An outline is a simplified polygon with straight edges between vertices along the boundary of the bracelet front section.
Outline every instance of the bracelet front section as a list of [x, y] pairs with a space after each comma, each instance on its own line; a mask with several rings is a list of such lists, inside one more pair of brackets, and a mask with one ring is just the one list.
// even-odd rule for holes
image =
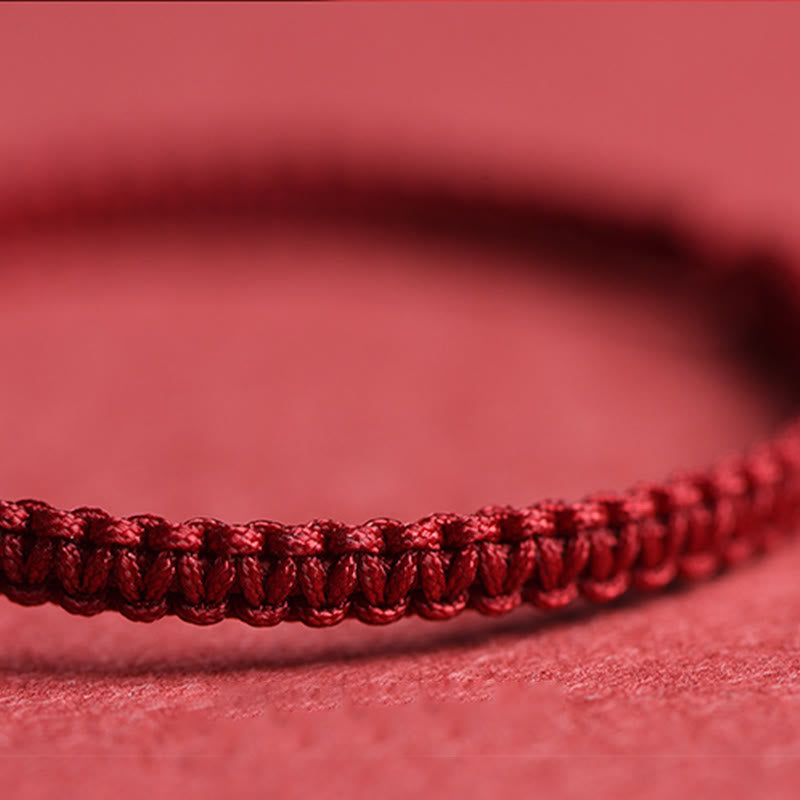
[[89, 615], [113, 609], [136, 621], [152, 621], [170, 614], [196, 624], [212, 624], [231, 616], [258, 627], [295, 619], [313, 627], [331, 626], [350, 616], [371, 624], [385, 624], [413, 614], [429, 619], [450, 619], [469, 607], [488, 615], [504, 614], [526, 602], [546, 611], [561, 608], [581, 597], [592, 603], [608, 602], [632, 590], [658, 590], [678, 580], [700, 580], [764, 551], [794, 531], [800, 519], [800, 431], [795, 425], [744, 459], [728, 461], [707, 472], [676, 477], [662, 485], [643, 485], [619, 496], [595, 495], [579, 503], [544, 502], [525, 508], [488, 506], [471, 515], [437, 514], [409, 523], [380, 518], [355, 526], [324, 519], [293, 526], [264, 520], [235, 526], [208, 518], [174, 524], [152, 514], [119, 519], [92, 507], [63, 512], [39, 501], [0, 502], [0, 590], [12, 601], [28, 605], [54, 602], [72, 613]]

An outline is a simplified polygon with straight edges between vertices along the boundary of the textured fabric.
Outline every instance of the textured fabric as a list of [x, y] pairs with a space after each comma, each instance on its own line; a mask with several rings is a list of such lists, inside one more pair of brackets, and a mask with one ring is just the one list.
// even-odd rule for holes
[[[203, 226], [195, 230], [144, 228], [48, 237], [4, 248], [0, 352], [5, 376], [0, 402], [2, 497], [43, 497], [63, 508], [95, 503], [124, 515], [145, 510], [180, 519], [200, 514], [228, 519], [397, 516], [402, 518], [621, 487], [738, 450], [771, 429], [778, 413], [764, 385], [720, 353], [720, 342], [683, 309], [517, 263], [513, 254], [476, 252], [343, 233]], [[10, 794], [29, 797], [138, 793], [254, 796], [275, 787], [285, 796], [461, 791], [469, 796], [536, 790], [548, 795], [671, 796], [690, 791], [724, 791], [728, 797], [793, 797], [798, 784], [798, 546], [790, 545], [754, 565], [697, 587], [596, 612], [578, 609], [544, 619], [524, 609], [498, 621], [464, 616], [444, 626], [412, 619], [383, 630], [347, 623], [322, 633], [291, 625], [260, 632], [229, 621], [198, 631], [171, 619], [142, 627], [118, 618], [76, 619], [55, 608], [1, 607], [0, 704], [3, 783]], [[633, 187], [733, 234], [792, 242], [800, 168], [793, 86], [797, 10], [753, 7], [566, 8], [521, 6], [460, 8], [10, 7], [0, 10], [0, 161], [8, 181], [36, 173], [65, 180], [84, 163], [97, 170], [130, 153], [212, 155], [267, 141], [321, 143], [350, 153], [376, 145], [402, 152], [409, 162], [485, 163], [493, 172], [586, 176], [618, 197]]]

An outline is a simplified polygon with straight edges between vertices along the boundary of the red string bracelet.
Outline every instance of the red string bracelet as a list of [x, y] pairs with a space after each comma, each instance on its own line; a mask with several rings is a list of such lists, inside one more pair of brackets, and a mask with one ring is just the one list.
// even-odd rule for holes
[[[73, 613], [88, 615], [113, 609], [136, 621], [151, 621], [170, 614], [200, 625], [235, 617], [258, 627], [295, 619], [312, 626], [329, 626], [349, 616], [380, 625], [413, 613], [429, 619], [449, 619], [468, 607], [489, 615], [505, 614], [524, 602], [547, 610], [563, 607], [580, 596], [593, 603], [607, 602], [631, 590], [658, 590], [678, 579], [699, 580], [762, 552], [795, 529], [800, 513], [800, 417], [747, 454], [720, 462], [708, 470], [677, 475], [660, 484], [641, 485], [617, 495], [598, 494], [572, 504], [550, 500], [522, 508], [488, 506], [472, 514], [437, 514], [408, 523], [379, 518], [355, 525], [323, 519], [294, 526], [265, 520], [236, 525], [202, 517], [175, 524], [153, 514], [119, 518], [94, 507], [63, 511], [36, 500], [0, 501], [0, 591], [13, 601], [29, 605], [53, 602]], [[798, 377], [795, 343], [800, 342], [800, 274], [778, 255], [729, 248], [668, 218], [607, 208], [523, 186], [490, 187], [480, 178], [439, 179], [392, 171], [386, 167], [340, 170], [275, 160], [253, 162], [248, 168], [188, 170], [180, 176], [154, 172], [149, 180], [125, 175], [59, 187], [34, 187], [0, 199], [0, 231], [8, 237], [90, 223], [226, 215], [321, 224], [378, 226], [384, 230], [463, 238], [480, 245], [557, 249], [592, 269], [658, 286], [664, 281], [691, 286], [759, 368], [767, 367], [784, 388]], [[639, 265], [645, 259], [662, 265], [643, 274]]]

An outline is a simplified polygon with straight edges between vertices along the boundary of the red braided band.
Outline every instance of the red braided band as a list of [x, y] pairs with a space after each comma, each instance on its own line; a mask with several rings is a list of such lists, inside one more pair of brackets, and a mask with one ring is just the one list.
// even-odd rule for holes
[[[660, 589], [677, 578], [700, 579], [760, 552], [795, 529], [800, 513], [800, 420], [793, 421], [776, 437], [746, 456], [657, 485], [641, 486], [618, 496], [595, 496], [578, 503], [544, 502], [527, 508], [487, 507], [472, 515], [438, 514], [407, 524], [383, 518], [355, 526], [322, 519], [294, 527], [264, 520], [236, 526], [205, 518], [175, 524], [151, 515], [117, 518], [97, 509], [58, 510], [38, 501], [0, 502], [0, 592], [23, 605], [53, 601], [71, 612], [90, 615], [112, 608], [135, 620], [150, 621], [172, 613], [191, 623], [209, 624], [231, 616], [260, 627], [294, 619], [316, 626], [332, 625], [351, 615], [372, 624], [390, 623], [409, 613], [444, 620], [470, 606], [485, 614], [504, 614], [525, 601], [547, 610], [564, 606], [580, 595], [592, 602], [608, 601], [632, 589]], [[235, 212], [361, 224], [370, 223], [518, 246], [557, 247], [590, 257], [591, 262], [634, 273], [636, 256], [660, 257], [669, 276], [693, 280], [718, 310], [733, 314], [735, 334], [783, 377], [796, 375], [792, 343], [799, 341], [797, 276], [777, 259], [723, 255], [711, 245], [658, 219], [606, 213], [526, 190], [479, 192], [472, 183], [439, 185], [366, 173], [305, 173], [259, 168], [238, 174], [188, 173], [178, 186], [154, 178], [152, 185], [101, 183], [67, 195], [37, 191], [0, 204], [0, 225], [8, 235], [57, 224], [78, 224], [91, 219]]]

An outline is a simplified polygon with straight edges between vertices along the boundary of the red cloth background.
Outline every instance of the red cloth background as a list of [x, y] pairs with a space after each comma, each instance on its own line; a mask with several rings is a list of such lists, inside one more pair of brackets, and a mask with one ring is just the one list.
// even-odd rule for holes
[[[550, 495], [574, 499], [589, 489], [617, 488], [738, 450], [776, 421], [762, 386], [720, 356], [716, 338], [673, 308], [541, 273], [498, 268], [516, 257], [334, 234], [215, 229], [101, 232], [16, 243], [2, 251], [0, 439], [2, 497], [39, 497], [64, 508], [96, 503], [115, 513], [299, 521], [319, 515], [358, 521], [378, 514], [410, 518], [436, 510], [468, 512], [488, 502], [524, 504]], [[796, 797], [800, 782], [800, 584], [800, 546], [790, 545], [759, 562], [697, 587], [594, 612], [579, 608], [547, 618], [525, 609], [497, 621], [468, 614], [444, 625], [411, 619], [381, 630], [350, 622], [323, 632], [292, 625], [257, 631], [231, 621], [203, 630], [169, 619], [145, 627], [111, 615], [81, 620], [55, 608], [22, 609], [0, 599], [0, 770], [10, 796], [260, 796], [269, 788], [285, 797], [423, 794], [670, 797], [715, 791], [730, 797]], [[485, 169], [500, 177], [528, 169], [589, 179], [621, 196], [628, 186], [738, 236], [794, 241], [800, 210], [800, 110], [796, 97], [798, 8], [780, 6], [371, 5], [336, 7], [184, 5], [169, 6], [6, 6], [0, 9], [0, 173], [8, 185], [126, 159], [205, 158], [275, 141], [357, 156], [362, 148]]]

